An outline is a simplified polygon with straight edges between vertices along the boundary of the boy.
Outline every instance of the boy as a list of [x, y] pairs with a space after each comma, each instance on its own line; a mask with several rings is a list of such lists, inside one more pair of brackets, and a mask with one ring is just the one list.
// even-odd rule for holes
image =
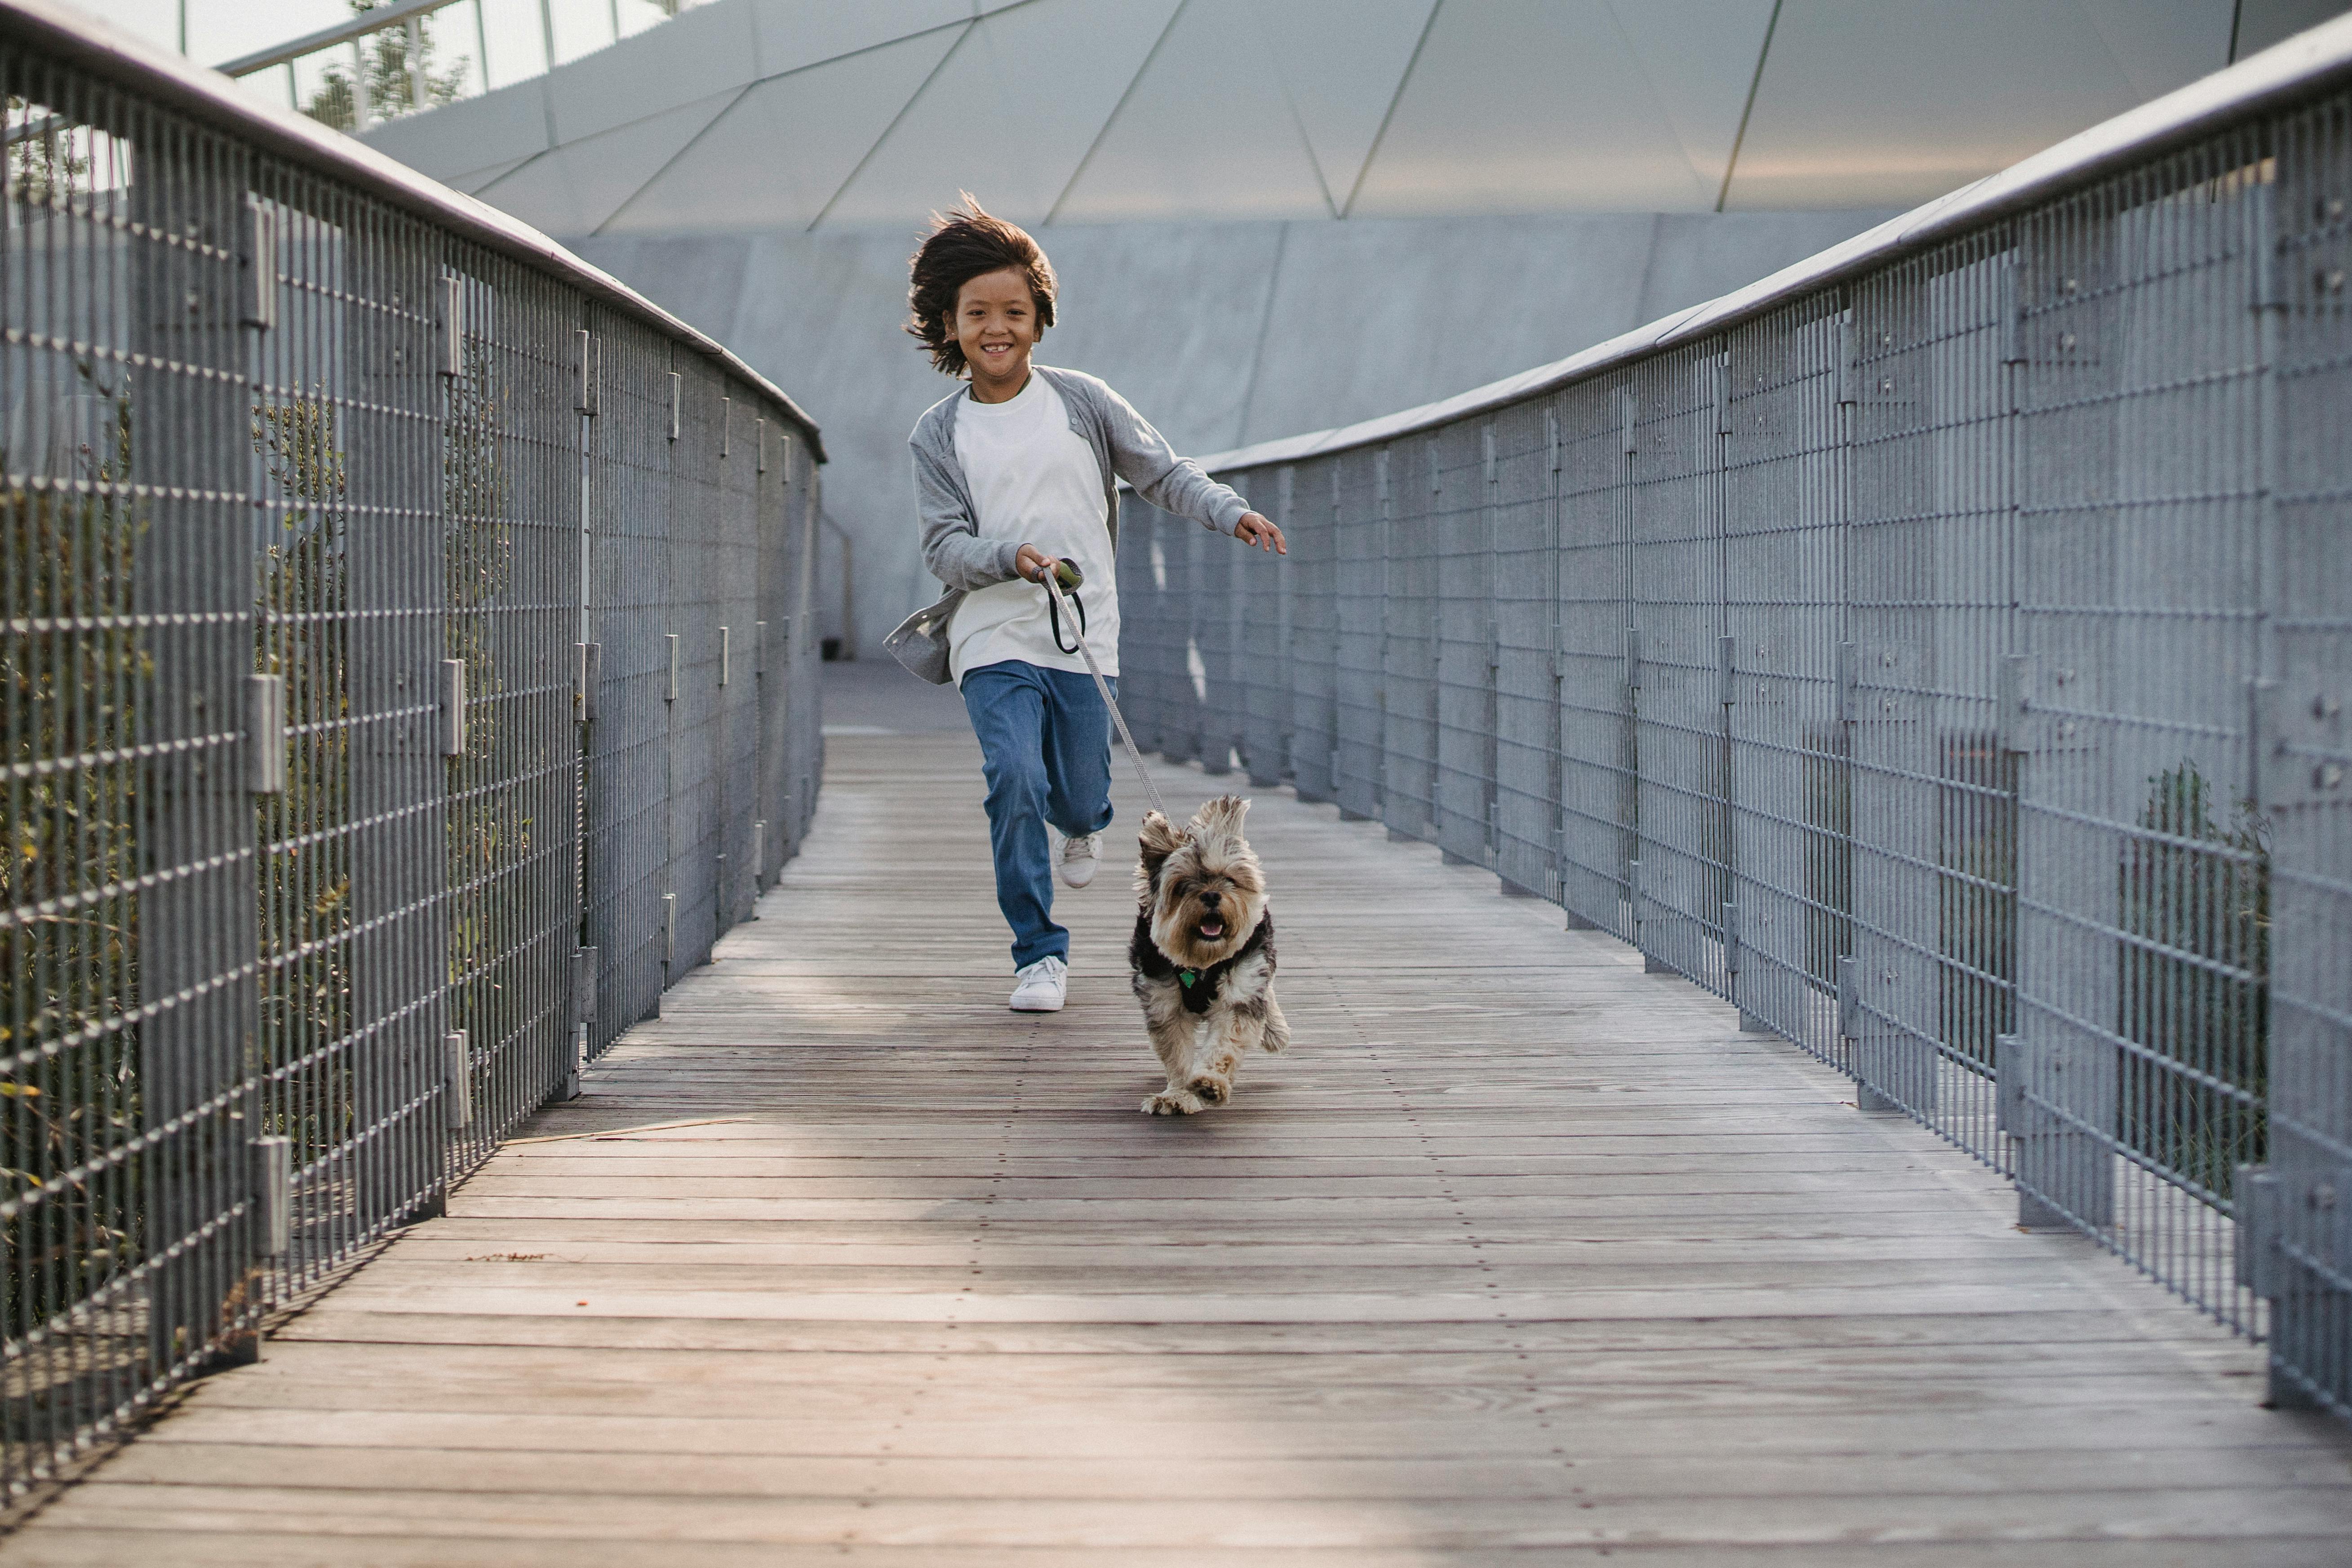
[[[1269, 551], [1287, 552], [1278, 528], [1167, 444], [1122, 398], [1097, 378], [1030, 363], [1037, 340], [1055, 319], [1055, 278], [1045, 257], [1025, 231], [989, 215], [965, 192], [961, 207], [934, 218], [933, 230], [910, 260], [909, 331], [941, 372], [970, 384], [924, 413], [911, 435], [926, 567], [951, 591], [895, 629], [885, 644], [908, 669], [937, 683], [957, 682], [982, 747], [999, 906], [1013, 931], [1013, 1010], [1058, 1011], [1065, 1003], [1069, 932], [1053, 921], [1047, 822], [1064, 834], [1059, 876], [1073, 889], [1089, 884], [1100, 862], [1100, 833], [1109, 823], [1109, 717], [1089, 676], [1076, 635], [1081, 630], [1115, 693], [1117, 669], [1116, 482], [1122, 478], [1150, 503]], [[1066, 558], [1083, 573], [1068, 627], [1052, 606], [1043, 581]]]

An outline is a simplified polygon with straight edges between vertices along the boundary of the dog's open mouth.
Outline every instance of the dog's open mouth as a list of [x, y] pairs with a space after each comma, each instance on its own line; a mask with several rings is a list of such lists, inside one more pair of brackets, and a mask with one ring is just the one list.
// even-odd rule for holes
[[1210, 919], [1202, 921], [1196, 929], [1199, 936], [1204, 941], [1213, 942], [1222, 940], [1226, 929], [1221, 920]]

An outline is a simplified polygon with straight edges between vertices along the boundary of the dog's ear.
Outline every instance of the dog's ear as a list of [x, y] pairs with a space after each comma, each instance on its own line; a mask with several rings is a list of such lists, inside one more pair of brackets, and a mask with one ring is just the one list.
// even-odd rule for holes
[[1158, 810], [1148, 810], [1142, 819], [1139, 836], [1140, 860], [1138, 869], [1139, 891], [1155, 882], [1160, 868], [1169, 856], [1182, 845], [1184, 838]]
[[1249, 801], [1237, 795], [1227, 795], [1207, 802], [1198, 811], [1192, 824], [1197, 837], [1202, 840], [1223, 839], [1238, 847], [1244, 842], [1243, 823], [1250, 805]]

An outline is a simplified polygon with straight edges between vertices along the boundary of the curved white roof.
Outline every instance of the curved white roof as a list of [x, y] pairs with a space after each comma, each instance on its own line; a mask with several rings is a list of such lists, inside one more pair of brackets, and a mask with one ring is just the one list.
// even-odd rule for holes
[[1030, 225], [1134, 221], [1887, 207], [1926, 200], [2227, 64], [2233, 48], [2344, 8], [2324, 0], [719, 0], [538, 79], [383, 127], [368, 139], [384, 151], [557, 234], [909, 227], [966, 186], [1003, 215]]

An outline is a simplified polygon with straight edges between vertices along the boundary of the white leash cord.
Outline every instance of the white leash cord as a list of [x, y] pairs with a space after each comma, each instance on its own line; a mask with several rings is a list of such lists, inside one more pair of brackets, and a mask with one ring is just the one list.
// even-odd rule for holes
[[1141, 762], [1140, 756], [1118, 707], [1110, 691], [1077, 620], [1056, 579], [1056, 574], [1049, 571], [1041, 579], [1068, 621], [1086, 663], [1105, 702], [1151, 805], [1165, 818], [1168, 815], [1163, 803]]

